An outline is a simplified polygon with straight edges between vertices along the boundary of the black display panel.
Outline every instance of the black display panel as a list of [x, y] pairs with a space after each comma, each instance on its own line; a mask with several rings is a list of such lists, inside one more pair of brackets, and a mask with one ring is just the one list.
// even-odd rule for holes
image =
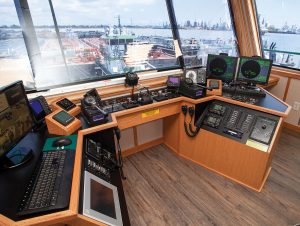
[[207, 78], [212, 79], [218, 79], [223, 81], [224, 82], [229, 82], [233, 81], [235, 76], [238, 58], [224, 55], [216, 55], [208, 54], [207, 65], [206, 72]]
[[239, 81], [246, 82], [254, 84], [260, 84], [264, 85], [268, 84], [268, 82], [272, 65], [272, 60], [265, 59], [261, 58], [247, 57], [240, 57], [239, 67], [237, 75], [237, 80]]
[[113, 190], [101, 184], [94, 180], [91, 180], [91, 188], [90, 195], [91, 205], [91, 209], [97, 212], [101, 213], [110, 217], [116, 219], [116, 213], [115, 209], [116, 209], [114, 202]]
[[123, 225], [118, 193], [118, 188], [112, 184], [91, 173], [87, 171], [84, 171], [84, 180], [83, 203], [83, 214], [86, 216], [109, 225], [114, 225], [119, 226]]

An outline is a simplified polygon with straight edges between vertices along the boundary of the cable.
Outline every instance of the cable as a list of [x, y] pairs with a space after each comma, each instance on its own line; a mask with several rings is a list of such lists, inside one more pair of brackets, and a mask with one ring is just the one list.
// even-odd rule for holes
[[127, 178], [124, 176], [123, 167], [123, 162], [121, 150], [120, 141], [121, 136], [120, 129], [117, 127], [114, 129], [117, 140], [118, 156], [118, 164], [117, 164], [120, 171], [121, 176], [124, 181]]
[[[195, 112], [194, 107], [189, 107], [188, 109], [187, 105], [183, 105], [181, 108], [184, 115], [184, 125], [185, 133], [190, 137], [195, 137], [198, 133], [200, 129], [200, 127], [198, 128], [197, 126], [196, 130], [193, 130], [192, 125], [191, 125], [194, 113]], [[191, 116], [191, 120], [188, 127], [188, 124], [187, 126], [186, 117], [188, 111], [190, 116]]]
[[198, 133], [200, 129], [200, 127], [195, 130], [197, 131], [189, 131], [187, 125], [187, 124], [184, 120], [184, 126], [186, 134], [190, 137], [195, 137]]
[[[187, 105], [183, 105], [181, 108], [184, 115], [184, 126], [185, 132], [188, 136], [193, 138], [194, 137], [199, 133], [201, 126], [202, 122], [204, 119], [206, 114], [205, 113], [206, 111], [203, 112], [195, 124], [196, 129], [194, 130], [192, 126], [192, 122], [195, 111], [194, 107], [190, 106], [188, 109]], [[186, 118], [187, 112], [188, 112], [191, 118], [189, 124], [190, 125], [187, 125]]]
[[192, 135], [193, 134], [197, 134], [199, 130], [197, 127], [195, 131], [192, 126], [192, 121], [194, 117], [195, 111], [194, 107], [190, 106], [188, 109], [189, 114], [190, 116], [189, 129]]

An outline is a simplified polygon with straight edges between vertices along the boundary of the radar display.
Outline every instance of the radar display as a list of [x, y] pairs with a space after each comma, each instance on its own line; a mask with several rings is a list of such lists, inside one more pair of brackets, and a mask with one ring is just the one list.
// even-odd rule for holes
[[256, 84], [265, 84], [268, 82], [270, 71], [273, 62], [267, 59], [257, 58], [241, 57], [240, 60], [240, 64], [238, 73], [237, 78], [237, 80], [241, 81], [245, 81]]
[[215, 79], [219, 79], [225, 82], [229, 82], [233, 80], [235, 75], [237, 63], [237, 58], [235, 57], [220, 55], [214, 55], [210, 54], [208, 55], [207, 66], [207, 77], [210, 78]]

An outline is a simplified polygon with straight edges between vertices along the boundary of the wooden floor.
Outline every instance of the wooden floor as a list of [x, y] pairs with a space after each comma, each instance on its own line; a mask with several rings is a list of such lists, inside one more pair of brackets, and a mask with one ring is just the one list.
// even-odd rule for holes
[[284, 131], [274, 157], [271, 173], [261, 193], [255, 192], [220, 176], [177, 156], [162, 145], [144, 151], [128, 157], [124, 161], [124, 171], [128, 179], [123, 182], [130, 219], [133, 226], [152, 225], [241, 225], [295, 225], [300, 222], [300, 138]]

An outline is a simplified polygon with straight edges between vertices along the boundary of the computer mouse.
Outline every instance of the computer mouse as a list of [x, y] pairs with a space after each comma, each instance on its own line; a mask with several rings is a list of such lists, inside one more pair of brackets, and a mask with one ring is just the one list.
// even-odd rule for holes
[[72, 143], [71, 139], [67, 138], [60, 138], [56, 139], [54, 142], [53, 140], [52, 146], [54, 147], [58, 147], [67, 146], [71, 144]]

